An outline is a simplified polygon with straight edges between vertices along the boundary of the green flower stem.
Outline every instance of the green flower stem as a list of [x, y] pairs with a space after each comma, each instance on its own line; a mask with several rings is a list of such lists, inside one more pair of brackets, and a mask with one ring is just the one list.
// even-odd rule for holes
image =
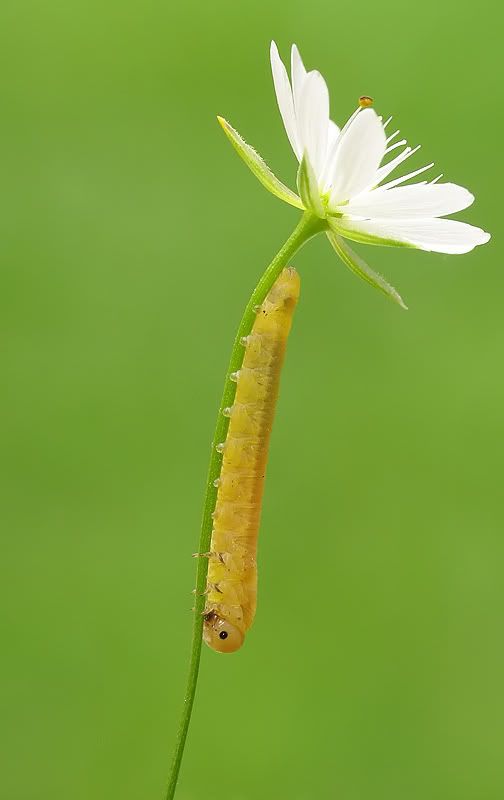
[[[236, 335], [227, 372], [212, 445], [212, 450], [207, 480], [199, 545], [199, 554], [209, 552], [212, 528], [212, 513], [215, 509], [217, 490], [213, 483], [220, 473], [222, 457], [216, 450], [217, 444], [225, 440], [229, 421], [222, 413], [223, 409], [232, 405], [237, 385], [231, 381], [230, 375], [240, 369], [245, 352], [240, 339], [250, 333], [256, 315], [255, 308], [263, 302], [280, 273], [303, 244], [318, 233], [326, 229], [327, 222], [306, 211], [298, 225], [262, 275], [247, 304]], [[197, 565], [196, 588], [192, 643], [188, 677], [183, 709], [172, 762], [166, 800], [170, 800], [174, 797], [194, 701], [198, 675], [202, 643], [203, 613], [205, 602], [204, 593], [208, 569], [208, 558], [200, 557]]]

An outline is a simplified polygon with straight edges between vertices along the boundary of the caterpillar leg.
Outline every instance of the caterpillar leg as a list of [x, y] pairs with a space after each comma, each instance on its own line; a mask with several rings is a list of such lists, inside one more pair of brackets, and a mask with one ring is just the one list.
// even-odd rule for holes
[[222, 591], [219, 586], [219, 582], [208, 582], [207, 587], [205, 591], [205, 594], [209, 594], [210, 592], [215, 591], [219, 593], [220, 594], [222, 594]]
[[217, 560], [221, 563], [224, 563], [224, 555], [222, 552], [211, 551], [203, 553], [193, 553], [192, 556], [194, 558], [207, 558], [211, 559], [212, 558]]
[[205, 558], [217, 560], [221, 563], [224, 563], [224, 555], [222, 552], [211, 551], [204, 553], [193, 553], [191, 557], [197, 558], [202, 557], [200, 558]]
[[[203, 592], [198, 595], [201, 596], [207, 596], [210, 592], [215, 591], [216, 591], [222, 595], [222, 591], [219, 587], [219, 583], [218, 582], [214, 583], [213, 582], [209, 582], [206, 588]], [[196, 588], [192, 590], [192, 594], [197, 594], [197, 592]]]
[[203, 592], [199, 593], [198, 593], [196, 588], [195, 588], [190, 592], [194, 595], [203, 596], [207, 596], [212, 589], [212, 587], [211, 586], [207, 586], [207, 587]]

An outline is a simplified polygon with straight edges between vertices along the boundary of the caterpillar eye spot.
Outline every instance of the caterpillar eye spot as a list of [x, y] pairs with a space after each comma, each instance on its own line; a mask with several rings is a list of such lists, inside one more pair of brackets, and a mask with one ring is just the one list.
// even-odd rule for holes
[[220, 616], [214, 611], [208, 619], [204, 616], [204, 623], [203, 636], [206, 644], [218, 652], [223, 653], [232, 653], [239, 649], [243, 643], [244, 638], [244, 634], [241, 629], [231, 623], [226, 619]]

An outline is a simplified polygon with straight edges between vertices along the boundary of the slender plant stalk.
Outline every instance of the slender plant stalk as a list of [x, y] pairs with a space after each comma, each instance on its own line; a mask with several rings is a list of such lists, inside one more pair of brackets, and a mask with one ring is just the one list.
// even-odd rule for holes
[[[212, 450], [208, 472], [198, 553], [209, 552], [212, 528], [212, 513], [215, 509], [217, 490], [213, 483], [220, 473], [222, 457], [216, 450], [217, 444], [225, 440], [229, 423], [229, 419], [223, 415], [222, 411], [233, 403], [236, 386], [230, 379], [230, 375], [240, 369], [245, 352], [240, 339], [250, 333], [256, 315], [255, 308], [262, 303], [282, 270], [303, 244], [326, 227], [326, 223], [307, 211], [291, 235], [266, 269], [249, 299], [235, 337], [227, 372], [212, 445]], [[208, 558], [200, 557], [197, 565], [196, 588], [192, 643], [188, 677], [183, 709], [170, 772], [166, 800], [170, 800], [174, 797], [193, 706], [198, 676], [202, 643], [203, 613], [205, 602], [204, 594], [208, 569]]]

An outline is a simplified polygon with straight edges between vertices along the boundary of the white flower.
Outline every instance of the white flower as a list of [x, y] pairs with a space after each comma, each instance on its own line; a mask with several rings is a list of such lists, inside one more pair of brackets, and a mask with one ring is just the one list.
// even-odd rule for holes
[[[289, 141], [300, 164], [297, 181], [299, 196], [278, 180], [260, 157], [225, 120], [218, 118], [226, 133], [239, 153], [259, 179], [272, 193], [294, 206], [313, 213], [325, 221], [327, 236], [345, 264], [404, 306], [396, 291], [380, 276], [375, 273], [350, 248], [344, 239], [373, 244], [409, 247], [445, 253], [464, 253], [489, 240], [490, 235], [478, 227], [442, 217], [466, 209], [474, 200], [473, 194], [454, 183], [438, 183], [440, 176], [431, 181], [400, 185], [431, 168], [431, 163], [398, 178], [384, 182], [395, 169], [420, 148], [410, 148], [404, 139], [396, 141], [399, 130], [387, 136], [386, 129], [390, 119], [384, 123], [372, 108], [359, 106], [341, 130], [330, 118], [328, 89], [322, 75], [316, 71], [306, 71], [296, 45], [291, 48], [291, 82], [275, 45], [272, 41], [270, 56], [277, 101]], [[383, 163], [385, 156], [401, 148], [400, 152]]]

